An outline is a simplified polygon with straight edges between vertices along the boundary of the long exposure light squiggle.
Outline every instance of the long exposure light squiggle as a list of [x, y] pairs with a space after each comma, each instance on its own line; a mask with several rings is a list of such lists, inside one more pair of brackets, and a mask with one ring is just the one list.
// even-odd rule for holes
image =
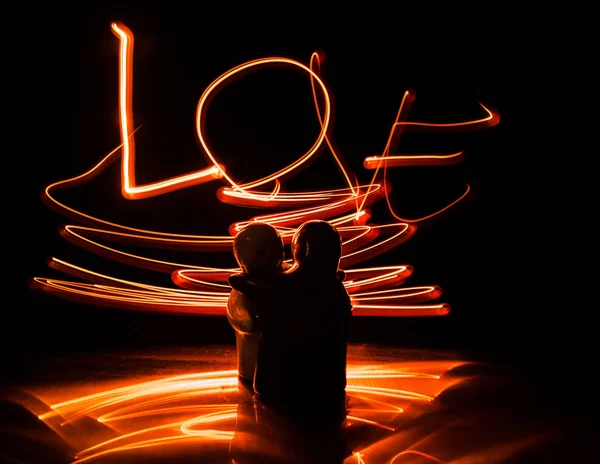
[[[419, 219], [403, 219], [392, 208], [389, 196], [391, 185], [386, 179], [387, 167], [458, 163], [465, 159], [462, 151], [450, 155], [436, 154], [394, 155], [402, 133], [407, 130], [454, 131], [475, 130], [498, 125], [500, 115], [481, 104], [486, 116], [475, 120], [453, 123], [432, 123], [408, 121], [408, 111], [415, 98], [413, 90], [405, 92], [382, 155], [366, 157], [364, 166], [375, 171], [369, 184], [361, 184], [336, 148], [332, 138], [331, 119], [331, 100], [328, 89], [320, 75], [322, 58], [317, 52], [311, 56], [309, 66], [285, 57], [268, 57], [243, 63], [222, 74], [205, 89], [198, 102], [196, 114], [196, 134], [209, 164], [208, 168], [145, 185], [137, 185], [135, 175], [136, 156], [132, 98], [134, 35], [124, 24], [114, 23], [110, 27], [119, 41], [119, 116], [121, 144], [88, 171], [76, 177], [53, 183], [43, 190], [43, 200], [52, 209], [83, 225], [66, 225], [59, 231], [65, 239], [86, 250], [126, 265], [169, 274], [175, 287], [163, 287], [113, 277], [53, 257], [48, 262], [50, 267], [77, 278], [84, 282], [37, 277], [31, 280], [33, 288], [55, 296], [87, 304], [135, 310], [206, 315], [224, 315], [229, 288], [227, 278], [237, 268], [216, 268], [155, 259], [124, 251], [107, 243], [175, 250], [232, 252], [233, 236], [247, 223], [260, 221], [271, 224], [279, 230], [285, 243], [289, 243], [297, 227], [308, 219], [325, 219], [337, 227], [343, 239], [342, 266], [348, 275], [345, 284], [351, 296], [356, 316], [388, 316], [393, 317], [438, 316], [448, 314], [450, 307], [447, 303], [430, 303], [443, 293], [438, 286], [400, 287], [413, 271], [410, 265], [353, 268], [408, 241], [417, 230], [417, 223], [435, 216], [462, 200], [469, 190], [443, 209]], [[204, 130], [207, 109], [214, 96], [230, 82], [249, 72], [275, 65], [286, 65], [309, 75], [320, 132], [310, 149], [288, 166], [260, 179], [239, 184], [232, 178], [211, 148]], [[121, 155], [121, 192], [128, 200], [141, 200], [218, 179], [226, 181], [230, 186], [218, 188], [215, 195], [222, 202], [243, 207], [286, 208], [281, 212], [257, 216], [231, 225], [226, 236], [213, 236], [167, 233], [137, 228], [95, 217], [64, 204], [55, 197], [55, 192], [79, 187], [101, 173]], [[348, 187], [306, 192], [282, 192], [279, 178], [296, 172], [320, 152], [324, 142], [328, 147]], [[384, 198], [396, 223], [370, 224], [371, 214], [369, 206]], [[268, 192], [255, 189], [269, 184], [273, 186]], [[383, 178], [378, 179], [378, 173], [383, 165]]]
[[[95, 389], [94, 393], [64, 398], [64, 390], [52, 389], [39, 393], [38, 398], [49, 403], [48, 409], [36, 415], [58, 434], [75, 449], [74, 464], [92, 461], [102, 457], [143, 449], [195, 443], [206, 445], [229, 444], [236, 434], [247, 433], [236, 428], [236, 421], [242, 420], [238, 406], [238, 379], [236, 370], [226, 369], [206, 372], [183, 374], [131, 383], [114, 388]], [[464, 378], [445, 376], [446, 372], [466, 363], [460, 360], [448, 359], [435, 361], [369, 363], [351, 362], [348, 371], [349, 410], [345, 428], [350, 430], [358, 424], [382, 432], [384, 437], [394, 436], [402, 422], [427, 410], [437, 396], [450, 387], [462, 382]], [[113, 431], [108, 437], [100, 431], [107, 426]], [[80, 437], [84, 431], [88, 439], [81, 441]], [[361, 451], [355, 451], [354, 456], [362, 456]]]
[[[253, 402], [252, 391], [238, 382], [234, 346], [224, 346], [94, 354], [63, 358], [55, 367], [60, 383], [34, 382], [17, 390], [5, 389], [4, 408], [10, 402], [11, 424], [5, 423], [11, 438], [26, 436], [26, 440], [8, 443], [9, 452], [14, 447], [18, 454], [8, 454], [17, 462], [156, 462], [239, 462], [246, 456], [253, 457], [249, 462], [342, 462], [342, 458], [331, 461], [327, 446], [341, 438], [343, 464], [453, 464], [482, 463], [490, 464], [529, 463], [542, 455], [549, 462], [590, 462], [578, 453], [578, 442], [565, 441], [563, 421], [556, 421], [555, 411], [548, 415], [535, 404], [528, 406], [538, 389], [531, 390], [502, 366], [498, 371], [491, 364], [468, 361], [450, 352], [405, 350], [373, 345], [350, 345], [348, 349], [347, 389], [347, 418], [340, 435], [330, 436], [319, 426], [325, 417], [318, 400], [307, 423], [309, 434], [300, 433], [284, 418], [264, 413], [264, 408]], [[302, 378], [305, 388], [314, 391], [321, 387], [322, 378], [307, 365]], [[570, 436], [576, 438], [579, 429], [576, 422], [569, 422]], [[75, 373], [70, 382], [62, 370]], [[581, 431], [583, 438], [589, 427], [585, 422]]]

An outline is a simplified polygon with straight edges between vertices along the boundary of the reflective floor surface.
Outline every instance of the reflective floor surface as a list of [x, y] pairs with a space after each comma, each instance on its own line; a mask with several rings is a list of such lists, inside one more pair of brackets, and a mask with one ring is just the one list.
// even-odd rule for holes
[[[234, 346], [171, 349], [153, 352], [101, 353], [56, 358], [40, 376], [23, 386], [5, 389], [0, 410], [1, 439], [0, 457], [4, 463], [64, 464], [69, 463], [271, 463], [458, 464], [584, 463], [598, 462], [588, 448], [588, 425], [571, 411], [586, 407], [580, 398], [562, 398], [544, 394], [538, 383], [531, 383], [507, 369], [462, 359], [454, 353], [413, 351], [363, 345], [350, 347], [348, 375], [348, 418], [340, 435], [297, 433], [281, 419], [261, 413], [253, 404], [250, 394], [238, 383]], [[311, 389], [319, 388], [319, 380], [307, 372], [298, 374], [298, 380]], [[314, 429], [319, 429], [319, 419], [315, 419]]]

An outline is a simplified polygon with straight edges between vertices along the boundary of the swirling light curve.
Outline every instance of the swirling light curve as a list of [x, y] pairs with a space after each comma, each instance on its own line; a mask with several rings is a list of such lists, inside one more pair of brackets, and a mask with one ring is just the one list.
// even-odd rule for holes
[[[450, 312], [448, 303], [433, 303], [442, 293], [438, 286], [400, 287], [414, 270], [410, 265], [352, 268], [405, 242], [416, 232], [418, 223], [438, 215], [464, 198], [469, 193], [469, 186], [459, 198], [440, 210], [419, 219], [404, 219], [392, 209], [389, 197], [391, 185], [386, 178], [387, 167], [458, 163], [464, 159], [463, 151], [451, 154], [394, 155], [402, 133], [407, 130], [450, 131], [476, 130], [498, 125], [499, 114], [480, 103], [485, 115], [476, 120], [453, 123], [432, 123], [408, 121], [408, 112], [415, 97], [414, 91], [405, 91], [387, 142], [381, 156], [369, 156], [364, 161], [365, 168], [375, 170], [371, 182], [361, 184], [334, 147], [331, 136], [331, 101], [327, 87], [320, 76], [322, 56], [314, 52], [308, 66], [287, 57], [269, 57], [246, 62], [227, 71], [212, 82], [201, 95], [196, 110], [196, 128], [197, 136], [210, 167], [146, 185], [137, 185], [135, 175], [135, 132], [132, 108], [134, 35], [124, 24], [112, 23], [112, 31], [119, 40], [119, 116], [121, 144], [84, 174], [48, 185], [43, 191], [42, 199], [51, 209], [83, 225], [66, 225], [59, 231], [64, 238], [88, 251], [128, 265], [170, 274], [176, 287], [163, 287], [113, 277], [55, 258], [50, 258], [47, 265], [84, 282], [37, 277], [31, 280], [32, 288], [54, 296], [82, 303], [123, 309], [204, 315], [224, 315], [229, 289], [227, 278], [236, 268], [215, 268], [160, 260], [130, 253], [101, 242], [107, 242], [165, 249], [199, 251], [206, 250], [231, 252], [234, 235], [248, 222], [267, 221], [279, 230], [285, 243], [289, 243], [297, 227], [308, 219], [324, 219], [336, 226], [343, 238], [343, 253], [341, 264], [347, 275], [345, 284], [351, 296], [354, 316], [386, 316], [391, 317], [442, 316]], [[285, 65], [307, 73], [310, 79], [316, 112], [321, 129], [317, 138], [309, 150], [288, 166], [263, 178], [241, 184], [232, 178], [209, 145], [204, 129], [206, 111], [211, 100], [223, 87], [246, 72], [273, 66]], [[231, 225], [229, 235], [217, 236], [175, 234], [136, 228], [98, 218], [68, 206], [55, 198], [54, 193], [79, 186], [101, 173], [121, 155], [121, 193], [128, 200], [140, 200], [219, 179], [226, 181], [229, 186], [219, 188], [216, 193], [219, 200], [232, 205], [268, 208], [287, 208], [281, 212], [257, 216]], [[334, 158], [346, 183], [346, 188], [299, 192], [281, 192], [280, 177], [296, 172], [320, 152], [324, 142]], [[371, 214], [368, 207], [384, 197], [395, 222], [370, 225]], [[263, 192], [255, 188], [272, 184], [272, 190]], [[378, 180], [378, 174], [383, 166], [383, 178]]]
[[[204, 446], [204, 452], [210, 453], [211, 445], [218, 452], [229, 447], [231, 440], [268, 441], [268, 437], [260, 437], [257, 430], [249, 430], [242, 425], [253, 411], [241, 406], [237, 370], [230, 365], [231, 357], [216, 357], [212, 360], [216, 365], [216, 369], [200, 372], [187, 370], [158, 378], [141, 376], [123, 381], [81, 383], [75, 390], [54, 387], [44, 388], [33, 394], [40, 402], [23, 404], [52, 430], [59, 434], [72, 451], [73, 464], [98, 461], [104, 462], [102, 458], [118, 457], [146, 450], [152, 452], [160, 448], [168, 462], [168, 453], [184, 446]], [[469, 363], [454, 357], [410, 361], [399, 359], [371, 362], [358, 361], [352, 353], [348, 368], [348, 413], [344, 431], [349, 433], [357, 427], [374, 433], [372, 440], [358, 446], [344, 462], [360, 462], [367, 463], [388, 462], [398, 454], [399, 448], [396, 443], [401, 433], [402, 425], [438, 408], [435, 402], [440, 394], [468, 380], [468, 376], [454, 376], [450, 372]], [[265, 456], [276, 452], [276, 444], [270, 442], [261, 451]], [[436, 457], [411, 449], [432, 459]]]

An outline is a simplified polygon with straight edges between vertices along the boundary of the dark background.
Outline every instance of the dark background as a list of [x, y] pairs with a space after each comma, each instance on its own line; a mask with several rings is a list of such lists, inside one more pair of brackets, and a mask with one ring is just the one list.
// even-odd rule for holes
[[[389, 11], [315, 12], [301, 7], [294, 15], [275, 11], [203, 10], [198, 7], [107, 7], [38, 11], [35, 26], [28, 29], [28, 63], [35, 90], [28, 91], [26, 100], [37, 108], [26, 136], [32, 151], [18, 156], [28, 174], [19, 194], [23, 201], [14, 251], [18, 249], [16, 293], [5, 304], [8, 379], [32, 376], [48, 354], [234, 342], [233, 334], [225, 319], [139, 313], [76, 305], [32, 292], [27, 286], [28, 277], [61, 276], [45, 266], [45, 257], [54, 256], [121, 277], [168, 283], [168, 276], [157, 276], [101, 260], [59, 238], [57, 227], [65, 221], [41, 204], [40, 190], [49, 183], [84, 172], [120, 143], [117, 116], [117, 39], [110, 30], [111, 21], [122, 21], [135, 34], [134, 103], [135, 123], [144, 125], [136, 135], [138, 182], [148, 182], [204, 167], [205, 161], [196, 141], [194, 122], [197, 100], [206, 86], [221, 73], [246, 60], [273, 55], [289, 56], [307, 64], [311, 53], [320, 48], [328, 56], [322, 72], [335, 102], [334, 138], [361, 181], [368, 181], [373, 172], [362, 168], [362, 158], [382, 152], [404, 91], [412, 88], [418, 93], [410, 115], [412, 120], [450, 122], [482, 115], [477, 101], [497, 109], [502, 119], [498, 127], [456, 135], [405, 135], [399, 146], [404, 153], [466, 151], [467, 162], [451, 167], [394, 168], [387, 171], [394, 187], [392, 197], [396, 211], [410, 218], [425, 215], [458, 197], [467, 182], [474, 188], [471, 197], [438, 220], [421, 228], [409, 242], [367, 264], [412, 264], [416, 270], [406, 285], [438, 284], [446, 291], [441, 299], [452, 306], [451, 314], [443, 318], [356, 318], [351, 341], [380, 343], [415, 348], [466, 350], [471, 356], [503, 361], [545, 374], [554, 366], [572, 362], [567, 334], [586, 325], [586, 319], [571, 320], [558, 298], [547, 298], [562, 275], [557, 271], [550, 281], [540, 275], [547, 266], [535, 251], [544, 226], [535, 210], [541, 200], [535, 193], [539, 175], [532, 170], [542, 156], [540, 142], [547, 128], [533, 116], [535, 103], [548, 95], [541, 83], [543, 54], [528, 55], [533, 43], [514, 37], [519, 24], [495, 19], [492, 13], [481, 16], [455, 15], [433, 22], [431, 15], [392, 15]], [[253, 179], [295, 158], [315, 139], [317, 127], [307, 78], [296, 71], [281, 69], [255, 73], [224, 90], [210, 107], [208, 135], [235, 178]], [[69, 204], [114, 221], [171, 232], [224, 234], [231, 223], [263, 212], [221, 204], [214, 195], [219, 181], [146, 200], [130, 201], [121, 198], [118, 164], [88, 185], [59, 196]], [[311, 168], [284, 184], [289, 190], [344, 186], [327, 151]], [[180, 262], [233, 265], [232, 256], [174, 255]], [[390, 221], [382, 201], [376, 208], [374, 222]]]

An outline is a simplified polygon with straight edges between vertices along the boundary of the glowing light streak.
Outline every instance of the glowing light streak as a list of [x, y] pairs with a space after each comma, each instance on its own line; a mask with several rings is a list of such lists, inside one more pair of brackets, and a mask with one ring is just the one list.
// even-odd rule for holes
[[[266, 222], [276, 227], [281, 227], [299, 225], [309, 218], [316, 219], [329, 219], [337, 215], [345, 213], [354, 208], [354, 203], [355, 197], [351, 196], [350, 197], [320, 206], [291, 211], [269, 215], [259, 216], [252, 219], [253, 222]], [[364, 198], [364, 202], [363, 206], [367, 206], [383, 196], [385, 189], [379, 183], [368, 187], [366, 193], [359, 190], [358, 197]], [[250, 221], [245, 221], [235, 224], [235, 230], [238, 231]], [[353, 215], [353, 217], [360, 213], [360, 211]]]
[[[80, 222], [92, 225], [103, 225], [111, 229], [118, 229], [128, 231], [128, 233], [120, 233], [123, 239], [134, 234], [138, 234], [137, 243], [147, 241], [159, 242], [161, 247], [168, 247], [176, 244], [187, 250], [202, 249], [224, 246], [229, 250], [234, 237], [219, 236], [187, 235], [159, 232], [131, 227], [101, 219], [84, 213], [66, 205], [59, 201], [53, 196], [53, 192], [74, 188], [90, 181], [105, 170], [116, 158], [122, 148], [122, 144], [103, 158], [99, 163], [81, 175], [51, 184], [44, 189], [42, 199], [49, 207], [60, 214]], [[106, 236], [117, 237], [107, 231], [103, 231]], [[77, 226], [69, 226], [65, 228], [65, 233], [69, 233], [69, 229]]]
[[40, 415], [40, 419], [44, 420], [57, 414], [55, 410], [60, 410], [61, 415], [73, 411], [79, 411], [81, 405], [92, 404], [95, 409], [122, 402], [127, 399], [138, 398], [154, 394], [186, 390], [199, 390], [233, 385], [237, 385], [237, 369], [179, 375], [127, 386], [57, 403], [52, 406], [53, 411]]
[[423, 457], [430, 460], [435, 463], [444, 464], [444, 462], [435, 457], [423, 452], [416, 450], [407, 450], [397, 454], [391, 461], [390, 464], [399, 464], [399, 462], [398, 458], [408, 455], [415, 455]]
[[348, 415], [347, 418], [350, 422], [351, 423], [352, 421], [365, 423], [391, 431], [395, 431], [395, 428], [368, 419], [355, 416]]
[[[75, 443], [84, 425], [91, 427], [90, 418], [101, 424], [118, 422], [118, 426], [112, 429], [116, 435], [108, 439], [104, 433], [97, 436], [90, 430], [86, 444], [76, 449], [73, 464], [87, 462], [106, 456], [147, 448], [183, 445], [187, 443], [212, 444], [229, 443], [236, 434], [235, 425], [238, 418], [237, 397], [238, 379], [236, 370], [216, 370], [218, 371], [176, 375], [99, 391], [88, 395], [56, 401], [50, 405], [48, 411], [37, 416], [50, 427], [61, 431], [67, 443]], [[427, 407], [443, 390], [464, 380], [443, 376], [445, 372], [464, 363], [458, 360], [402, 362], [378, 364], [350, 363], [348, 369], [349, 410], [346, 428], [357, 423], [383, 430], [390, 436], [394, 435], [402, 423], [406, 406], [419, 403]], [[354, 455], [364, 457], [364, 450], [353, 450]], [[56, 393], [63, 395], [69, 389], [56, 389]], [[74, 428], [68, 429], [65, 424], [72, 424]]]
[[[146, 310], [192, 314], [224, 315], [230, 288], [222, 284], [221, 291], [198, 291], [174, 289], [144, 284], [108, 276], [85, 269], [54, 258], [50, 265], [54, 268], [83, 279], [96, 282], [91, 284], [52, 279], [34, 278], [34, 285], [40, 285], [49, 293], [72, 299], [116, 308]], [[349, 276], [354, 279], [344, 282], [352, 298], [354, 315], [359, 316], [374, 314], [392, 316], [421, 315], [441, 315], [450, 310], [446, 304], [414, 306], [392, 303], [400, 300], [408, 303], [418, 301], [428, 301], [439, 296], [440, 290], [436, 287], [409, 287], [384, 291], [380, 298], [374, 297], [378, 292], [354, 293], [362, 289], [386, 287], [397, 284], [412, 273], [410, 266], [391, 266], [349, 271]], [[199, 287], [208, 287], [208, 284], [188, 278], [188, 286], [193, 282]], [[370, 303], [375, 298], [378, 304]]]
[[[407, 90], [402, 98], [397, 115], [381, 157], [369, 157], [363, 164], [369, 169], [376, 169], [371, 182], [375, 180], [383, 163], [384, 169], [383, 179], [385, 183], [387, 175], [388, 158], [393, 158], [389, 166], [447, 164], [456, 157], [462, 156], [462, 151], [453, 155], [419, 155], [416, 159], [412, 156], [390, 155], [396, 148], [404, 131], [408, 129], [415, 131], [424, 130], [438, 132], [476, 130], [497, 125], [501, 121], [498, 113], [492, 111], [480, 103], [487, 116], [476, 120], [453, 123], [434, 123], [407, 121], [409, 110], [416, 97], [416, 93], [411, 90]], [[393, 217], [402, 222], [415, 223], [424, 221], [439, 215], [461, 201], [471, 191], [468, 184], [464, 193], [445, 207], [435, 212], [417, 219], [407, 219], [396, 214], [391, 204], [387, 189], [385, 193], [388, 208]], [[359, 209], [364, 205], [363, 201]]]
[[204, 123], [204, 115], [206, 110], [207, 102], [211, 94], [237, 74], [251, 68], [268, 65], [279, 64], [285, 64], [294, 66], [308, 73], [311, 77], [317, 81], [323, 93], [325, 104], [325, 114], [324, 119], [319, 136], [311, 148], [295, 162], [275, 173], [258, 180], [241, 185], [238, 185], [220, 166], [219, 168], [223, 177], [229, 182], [234, 189], [244, 191], [263, 185], [291, 172], [309, 160], [317, 151], [324, 140], [328, 124], [330, 119], [331, 107], [329, 95], [326, 86], [317, 74], [301, 63], [288, 58], [278, 57], [269, 57], [271, 58], [258, 59], [240, 65], [223, 74], [207, 87], [199, 100], [196, 115], [196, 127], [199, 140], [206, 154], [215, 165], [219, 165], [214, 155], [211, 151], [202, 130]]
[[[313, 202], [326, 202], [336, 198], [343, 199], [347, 199], [350, 194], [358, 195], [358, 191], [350, 191], [347, 189], [336, 189], [317, 191], [295, 192], [293, 193], [279, 192], [275, 195], [259, 192], [254, 192], [250, 196], [247, 192], [230, 189], [226, 187], [221, 187], [217, 192], [217, 197], [225, 203], [233, 204], [241, 206], [254, 206], [257, 200], [264, 202], [263, 208], [278, 208], [289, 204]], [[358, 186], [359, 190], [368, 186]]]
[[374, 395], [379, 395], [391, 398], [409, 399], [413, 401], [422, 401], [429, 402], [433, 401], [433, 397], [417, 393], [395, 389], [379, 387], [363, 386], [348, 386], [346, 390], [350, 392], [362, 393], [366, 393]]
[[459, 163], [465, 160], [464, 152], [462, 151], [448, 155], [389, 155], [384, 157], [372, 156], [365, 158], [363, 164], [366, 169], [376, 169], [381, 163], [383, 161], [387, 167], [412, 166], [446, 165], [450, 165]]
[[[54, 296], [88, 304], [131, 310], [154, 311], [206, 315], [224, 315], [227, 296], [230, 290], [226, 278], [238, 268], [217, 268], [157, 259], [121, 250], [103, 242], [169, 250], [231, 252], [234, 235], [246, 224], [260, 221], [272, 224], [280, 231], [284, 243], [289, 244], [297, 226], [309, 219], [325, 219], [337, 227], [343, 239], [343, 253], [341, 264], [347, 275], [345, 284], [351, 296], [356, 316], [390, 316], [394, 317], [441, 316], [451, 311], [448, 303], [424, 304], [440, 297], [440, 287], [400, 287], [414, 270], [408, 265], [361, 268], [350, 268], [405, 243], [417, 230], [417, 223], [435, 216], [462, 200], [469, 190], [444, 208], [420, 219], [404, 219], [394, 212], [390, 200], [391, 185], [386, 179], [386, 167], [413, 165], [449, 164], [464, 160], [463, 151], [448, 155], [393, 155], [404, 130], [426, 130], [435, 132], [474, 130], [497, 125], [499, 115], [480, 104], [486, 115], [476, 120], [453, 123], [433, 123], [408, 121], [408, 111], [415, 98], [413, 90], [405, 92], [382, 155], [366, 157], [364, 166], [375, 171], [370, 183], [361, 184], [341, 155], [332, 137], [330, 94], [320, 75], [322, 56], [313, 52], [308, 66], [286, 57], [267, 57], [243, 63], [222, 74], [206, 87], [198, 102], [196, 113], [196, 134], [211, 167], [145, 185], [137, 185], [135, 178], [136, 150], [132, 108], [134, 35], [124, 24], [113, 23], [110, 28], [119, 40], [119, 72], [118, 101], [121, 144], [85, 173], [47, 186], [43, 191], [42, 200], [55, 211], [85, 225], [66, 225], [60, 231], [61, 236], [85, 250], [129, 266], [170, 274], [175, 288], [160, 287], [110, 276], [55, 258], [48, 261], [50, 267], [84, 281], [79, 282], [37, 277], [32, 279], [32, 288]], [[291, 164], [260, 179], [240, 184], [232, 178], [211, 148], [204, 131], [207, 109], [213, 97], [226, 85], [246, 72], [282, 65], [303, 72], [309, 77], [320, 132], [310, 149]], [[217, 198], [225, 203], [254, 208], [286, 208], [280, 212], [258, 216], [230, 225], [227, 235], [197, 235], [168, 233], [137, 228], [95, 217], [66, 205], [55, 198], [53, 193], [78, 187], [102, 173], [121, 155], [121, 192], [126, 199], [140, 200], [219, 179], [230, 185], [216, 189]], [[304, 192], [281, 192], [280, 177], [295, 173], [317, 154], [322, 144], [326, 144], [348, 187]], [[384, 198], [396, 223], [370, 224], [371, 213], [367, 207]], [[269, 192], [256, 189], [271, 183], [273, 187]], [[383, 165], [383, 179], [376, 179]]]
[[126, 198], [138, 199], [169, 192], [179, 188], [182, 184], [188, 186], [199, 184], [218, 178], [224, 171], [218, 167], [212, 167], [174, 178], [143, 186], [136, 186], [135, 177], [135, 145], [133, 135], [132, 88], [133, 74], [133, 54], [134, 36], [128, 28], [122, 24], [112, 23], [111, 29], [120, 40], [119, 69], [119, 112], [122, 143], [122, 193]]
[[[124, 414], [124, 409], [120, 410], [118, 415], [109, 413], [99, 417], [97, 422], [105, 423], [155, 415], [159, 415], [178, 414], [200, 410], [227, 410], [228, 407], [235, 408], [227, 403], [223, 404], [193, 405], [178, 406], [152, 409]], [[139, 406], [135, 405], [129, 409], [131, 410], [135, 410], [139, 409]], [[164, 399], [165, 404], [170, 399]]]

